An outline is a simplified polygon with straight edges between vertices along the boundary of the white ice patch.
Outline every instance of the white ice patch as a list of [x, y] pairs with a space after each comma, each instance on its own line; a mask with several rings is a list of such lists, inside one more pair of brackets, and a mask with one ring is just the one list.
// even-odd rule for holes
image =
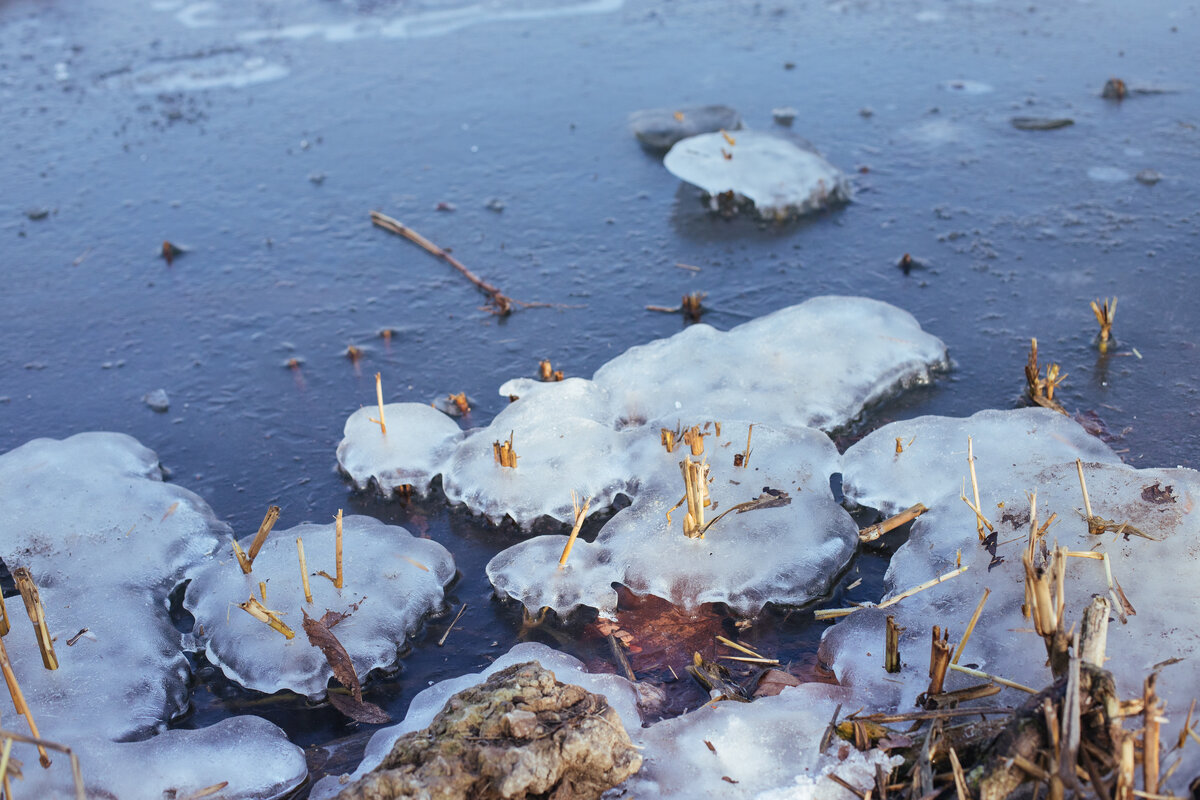
[[777, 136], [743, 129], [731, 135], [723, 132], [697, 135], [677, 142], [664, 158], [664, 166], [675, 176], [702, 189], [711, 196], [715, 211], [719, 195], [731, 192], [737, 197], [751, 201], [761, 216], [780, 219], [807, 213], [851, 200], [852, 191], [846, 176], [818, 154]]
[[[62, 441], [41, 438], [0, 456], [0, 516], [12, 522], [0, 531], [0, 557], [9, 568], [28, 567], [38, 585], [60, 668], [47, 671], [19, 597], [7, 600], [12, 629], [3, 642], [42, 737], [69, 746], [78, 754], [89, 791], [99, 795], [159, 800], [166, 791], [188, 786], [190, 792], [228, 780], [230, 792], [246, 798], [275, 798], [301, 783], [307, 773], [303, 755], [275, 725], [256, 718], [236, 717], [204, 731], [163, 731], [167, 723], [187, 708], [189, 669], [165, 610], [168, 592], [230, 532], [196, 494], [163, 482], [157, 456], [130, 437], [111, 433], [83, 433]], [[72, 796], [72, 775], [67, 757], [56, 753], [50, 770], [40, 768], [34, 748], [18, 743], [13, 753], [25, 762], [22, 791], [32, 797]], [[222, 761], [230, 733], [251, 728], [255, 735], [242, 745], [241, 770]], [[188, 740], [189, 759], [179, 758], [179, 741]], [[18, 720], [10, 701], [6, 701], [6, 719]]]
[[219, 50], [202, 55], [154, 61], [139, 68], [113, 74], [104, 79], [107, 85], [130, 89], [140, 94], [152, 94], [195, 91], [224, 88], [238, 88], [283, 79], [290, 71], [284, 66], [238, 50]]
[[[997, 531], [996, 561], [978, 540], [974, 513], [957, 497], [960, 481], [913, 524], [909, 540], [894, 554], [885, 581], [889, 596], [954, 569], [959, 552], [966, 572], [882, 610], [862, 609], [829, 628], [821, 644], [822, 662], [831, 665], [839, 680], [880, 705], [907, 709], [927, 686], [930, 626], [936, 624], [949, 631], [952, 644], [960, 636], [985, 588], [992, 592], [960, 662], [1039, 690], [1052, 683], [1043, 644], [1020, 609], [1025, 600], [1022, 556], [1028, 537], [1030, 504], [1025, 492], [1037, 491], [1038, 521], [1058, 515], [1046, 538], [1047, 545], [1109, 555], [1113, 576], [1136, 611], [1122, 622], [1114, 609], [1108, 629], [1106, 668], [1112, 671], [1121, 698], [1141, 697], [1142, 683], [1156, 664], [1179, 660], [1161, 668], [1157, 692], [1168, 702], [1163, 741], [1175, 741], [1200, 680], [1200, 634], [1193, 623], [1200, 605], [1200, 584], [1194, 579], [1200, 547], [1200, 475], [1190, 469], [1136, 469], [1117, 463], [1111, 454], [1102, 459], [1082, 457], [1093, 515], [1134, 526], [1154, 539], [1116, 533], [1090, 534], [1082, 515], [1083, 499], [1075, 461], [1046, 465], [1045, 452], [1062, 452], [1063, 445], [1049, 428], [1032, 435], [1018, 422], [1006, 438], [1021, 445], [976, 452], [983, 512]], [[1076, 626], [1093, 595], [1110, 595], [1104, 561], [1072, 557], [1067, 562], [1065, 586], [1065, 627]], [[890, 675], [882, 669], [885, 614], [906, 629], [900, 640], [902, 671]], [[1200, 771], [1200, 748], [1182, 749], [1183, 762], [1167, 786], [1186, 795], [1187, 782]], [[912, 459], [907, 482], [931, 479], [935, 490], [942, 480], [919, 459]], [[947, 676], [946, 689], [959, 689], [979, 679], [952, 672]], [[1027, 698], [1020, 691], [1005, 689], [993, 702], [1016, 705]], [[1022, 457], [1022, 451], [1035, 453], [1039, 443], [1050, 445], [1040, 456]], [[898, 495], [889, 505], [905, 505], [911, 497]], [[895, 474], [890, 464], [876, 473]], [[892, 455], [879, 453], [879, 459], [892, 462]]]
[[[319, 570], [335, 576], [335, 525], [304, 524], [288, 530], [272, 532], [253, 563], [252, 573], [244, 574], [230, 551], [198, 572], [187, 588], [183, 604], [195, 617], [195, 642], [229, 678], [250, 689], [269, 693], [287, 689], [315, 698], [323, 696], [333, 672], [321, 651], [310, 644], [302, 626], [303, 612], [318, 620], [328, 610], [350, 614], [330, 630], [350, 655], [360, 681], [373, 669], [394, 667], [409, 635], [427, 614], [443, 606], [443, 588], [456, 573], [450, 552], [434, 541], [413, 537], [407, 530], [364, 516], [348, 516], [343, 521], [343, 588], [339, 591]], [[295, 635], [291, 640], [234, 605], [254, 596], [278, 614]], [[304, 600], [296, 539], [303, 539], [313, 603]], [[259, 581], [267, 583], [266, 600], [260, 596]], [[247, 552], [253, 539], [240, 542]]]
[[436, 715], [454, 694], [484, 682], [491, 675], [515, 664], [536, 661], [555, 674], [556, 679], [562, 683], [578, 685], [593, 693], [604, 695], [611, 707], [616, 710], [626, 730], [636, 743], [640, 727], [636, 690], [633, 684], [616, 675], [588, 673], [578, 659], [537, 643], [520, 643], [481, 671], [442, 681], [424, 690], [415, 696], [403, 721], [398, 724], [376, 731], [367, 744], [362, 763], [357, 770], [348, 776], [327, 776], [314, 785], [310, 795], [311, 800], [329, 800], [350, 783], [361, 778], [381, 763], [402, 735], [428, 727]]

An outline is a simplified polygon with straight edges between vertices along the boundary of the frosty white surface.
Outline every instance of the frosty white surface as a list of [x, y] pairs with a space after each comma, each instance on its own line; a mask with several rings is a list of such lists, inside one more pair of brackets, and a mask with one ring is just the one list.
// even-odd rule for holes
[[369, 419], [378, 416], [378, 408], [374, 406], [361, 407], [348, 418], [344, 428], [344, 437], [337, 450], [337, 459], [342, 470], [347, 473], [360, 489], [367, 489], [372, 482], [385, 497], [401, 486], [408, 485], [418, 492], [426, 492], [432, 480], [442, 469], [445, 460], [462, 434], [456, 423], [447, 416], [428, 405], [416, 403], [385, 404], [384, 421], [389, 424], [387, 435], [382, 433], [379, 425]]
[[702, 189], [710, 195], [715, 209], [718, 195], [729, 192], [752, 201], [758, 212], [765, 217], [781, 218], [810, 212], [851, 199], [852, 191], [845, 175], [815, 152], [800, 147], [787, 139], [765, 133], [744, 130], [730, 136], [724, 133], [707, 133], [681, 140], [674, 145], [664, 158], [664, 165], [675, 176]]
[[536, 661], [555, 674], [556, 679], [563, 683], [579, 685], [591, 692], [604, 695], [612, 708], [617, 711], [625, 728], [636, 743], [640, 726], [635, 686], [617, 675], [588, 673], [578, 659], [537, 643], [519, 643], [481, 671], [438, 682], [415, 696], [403, 721], [396, 725], [378, 730], [368, 742], [361, 765], [350, 776], [328, 776], [315, 783], [310, 796], [314, 800], [326, 800], [333, 797], [348, 783], [358, 779], [380, 764], [398, 739], [404, 734], [426, 728], [452, 695], [483, 682], [491, 675], [514, 664]]
[[[889, 393], [930, 379], [933, 372], [948, 366], [945, 344], [923, 331], [911, 315], [886, 303], [855, 297], [817, 297], [724, 332], [698, 323], [673, 336], [631, 349], [599, 369], [592, 380], [572, 379], [553, 384], [516, 379], [501, 386], [501, 394], [519, 397], [488, 426], [462, 436], [452, 422], [444, 418], [421, 429], [432, 410], [415, 404], [388, 406], [389, 436], [416, 429], [410, 444], [381, 446], [378, 426], [361, 422], [362, 409], [352, 416], [338, 451], [339, 461], [361, 487], [374, 480], [385, 490], [402, 481], [424, 486], [433, 474], [441, 471], [447, 496], [498, 522], [507, 515], [525, 529], [543, 515], [564, 522], [571, 521], [570, 490], [593, 496], [593, 512], [607, 507], [618, 493], [635, 495], [655, 468], [653, 458], [658, 424], [743, 420], [775, 426], [837, 428]], [[516, 469], [496, 465], [491, 444], [511, 437], [519, 460]]]
[[[709, 461], [712, 480], [708, 488], [712, 503], [706, 518], [715, 521], [702, 538], [686, 538], [682, 529], [686, 507], [673, 508], [685, 493], [679, 463], [690, 450], [682, 444], [670, 455], [658, 440], [658, 428], [640, 432], [654, 449], [643, 462], [643, 484], [631, 506], [617, 513], [603, 528], [593, 543], [577, 540], [565, 567], [558, 564], [567, 536], [542, 535], [515, 545], [497, 555], [488, 565], [488, 576], [498, 593], [521, 601], [529, 610], [549, 606], [562, 615], [581, 604], [597, 608], [604, 615], [615, 615], [617, 596], [611, 585], [619, 582], [639, 594], [650, 593], [689, 609], [707, 602], [723, 602], [747, 616], [757, 613], [766, 602], [801, 605], [824, 591], [852, 555], [857, 543], [857, 525], [831, 494], [828, 477], [839, 469], [838, 452], [827, 436], [811, 428], [754, 427], [750, 459], [746, 467], [734, 466], [734, 454], [744, 450], [748, 423], [725, 422], [718, 436], [710, 426], [703, 457]], [[769, 500], [763, 507], [734, 511], [717, 520], [716, 516], [736, 505], [756, 500], [766, 493]]]
[[[372, 669], [393, 667], [405, 646], [407, 635], [416, 629], [425, 615], [443, 606], [443, 587], [455, 576], [454, 562], [446, 548], [431, 540], [417, 538], [401, 527], [388, 525], [368, 516], [348, 516], [343, 521], [343, 588], [339, 590], [319, 570], [335, 576], [335, 524], [305, 524], [286, 530], [272, 532], [253, 563], [252, 573], [244, 574], [230, 550], [198, 571], [185, 592], [184, 605], [195, 617], [195, 639], [210, 660], [241, 686], [268, 693], [288, 689], [316, 698], [323, 696], [332, 671], [321, 651], [310, 644], [302, 626], [303, 613], [318, 619], [328, 610], [350, 614], [331, 630], [351, 657], [360, 680]], [[253, 595], [278, 614], [296, 635], [290, 640], [232, 604], [243, 603]], [[303, 539], [314, 602], [305, 602], [295, 539]], [[266, 601], [260, 596], [259, 581], [267, 582]], [[253, 536], [240, 542], [248, 552]]]
[[[966, 479], [967, 495], [971, 495], [967, 457], [967, 438], [972, 438], [982, 502], [987, 505], [995, 481], [1006, 481], [1015, 474], [1032, 476], [1047, 466], [1076, 459], [1120, 464], [1118, 456], [1069, 417], [1040, 407], [1011, 410], [985, 410], [966, 418], [926, 416], [884, 425], [849, 448], [843, 456], [843, 491], [847, 500], [891, 515], [920, 501], [933, 508], [933, 502], [949, 494], [955, 504]], [[896, 452], [899, 439], [903, 452]]]
[[818, 746], [837, 704], [857, 708], [853, 693], [841, 687], [812, 683], [786, 689], [779, 696], [761, 698], [749, 704], [726, 702], [710, 704], [684, 716], [662, 721], [638, 732], [635, 742], [643, 748], [644, 763], [640, 772], [623, 783], [617, 798], [680, 798], [709, 797], [790, 800], [815, 799], [842, 800], [852, 795], [824, 776], [834, 772], [852, 784], [866, 789], [873, 785], [876, 762], [888, 770], [902, 759], [890, 759], [878, 749], [863, 753], [849, 746], [845, 760], [837, 758], [841, 743], [839, 739], [823, 754]]
[[[829, 629], [822, 643], [822, 660], [831, 665], [840, 680], [881, 705], [905, 708], [927, 687], [930, 627], [935, 624], [949, 629], [951, 643], [959, 638], [985, 587], [992, 592], [960, 662], [1040, 690], [1052, 681], [1043, 645], [1021, 613], [1024, 579], [1020, 555], [1027, 542], [1029, 502], [1024, 492], [1037, 489], [1038, 520], [1058, 515], [1046, 541], [1080, 551], [1107, 552], [1113, 574], [1137, 612], [1121, 622], [1113, 612], [1108, 630], [1106, 668], [1112, 671], [1122, 698], [1140, 697], [1143, 680], [1158, 663], [1174, 658], [1183, 660], [1162, 668], [1157, 691], [1168, 702], [1163, 742], [1175, 740], [1200, 680], [1200, 635], [1193, 623], [1200, 610], [1200, 586], [1194, 578], [1200, 545], [1200, 475], [1191, 470], [1136, 470], [1120, 464], [1085, 462], [1084, 468], [1094, 515], [1131, 524], [1155, 539], [1112, 534], [1090, 535], [1080, 512], [1083, 501], [1075, 463], [1071, 461], [1034, 472], [980, 474], [984, 513], [999, 532], [997, 556], [1004, 560], [990, 569], [991, 555], [978, 543], [973, 514], [957, 497], [937, 505], [914, 523], [909, 540], [894, 555], [886, 577], [888, 592], [895, 593], [953, 568], [958, 551], [969, 571], [885, 610], [860, 610]], [[1076, 625], [1093, 594], [1108, 594], [1103, 561], [1070, 557], [1066, 573], [1066, 626]], [[907, 629], [901, 639], [902, 671], [891, 676], [883, 671], [882, 656], [886, 612]], [[1200, 771], [1200, 748], [1183, 748], [1183, 763], [1169, 787], [1185, 793], [1187, 781]], [[1025, 699], [1020, 691], [1005, 689], [994, 702], [1016, 704]], [[951, 672], [946, 688], [958, 688], [978, 680]], [[981, 468], [988, 462], [979, 454]]]
[[[272, 798], [301, 783], [307, 772], [302, 754], [275, 725], [256, 718], [233, 718], [212, 729], [187, 733], [195, 748], [188, 760], [179, 759], [178, 744], [183, 731], [162, 732], [168, 722], [187, 708], [189, 670], [166, 612], [167, 593], [229, 532], [199, 497], [180, 487], [163, 483], [157, 456], [130, 437], [111, 433], [84, 433], [62, 440], [38, 439], [0, 456], [0, 516], [12, 522], [0, 530], [0, 557], [9, 568], [29, 567], [37, 584], [60, 668], [45, 670], [32, 628], [18, 597], [7, 599], [12, 629], [3, 641], [42, 737], [70, 746], [79, 756], [89, 790], [100, 796], [160, 799], [166, 790], [188, 785], [196, 789], [229, 780], [228, 796]], [[50, 770], [40, 768], [34, 748], [17, 743], [13, 754], [26, 762], [20, 790], [33, 797], [67, 796], [73, 783], [68, 757], [56, 753]], [[254, 769], [206, 769], [190, 762], [207, 760], [203, 747], [224, 747], [224, 736], [247, 728], [256, 733], [239, 758]], [[6, 696], [4, 715], [18, 731], [26, 728]]]

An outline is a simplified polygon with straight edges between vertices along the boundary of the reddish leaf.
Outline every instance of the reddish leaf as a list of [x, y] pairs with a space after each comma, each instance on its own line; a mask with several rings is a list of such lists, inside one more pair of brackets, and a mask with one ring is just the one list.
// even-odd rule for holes
[[317, 620], [308, 616], [306, 611], [302, 609], [304, 630], [311, 644], [320, 649], [325, 656], [337, 680], [352, 692], [356, 701], [361, 704], [362, 700], [361, 686], [349, 655], [341, 643], [332, 633], [323, 620]]
[[368, 724], [386, 724], [392, 721], [389, 715], [379, 706], [370, 702], [358, 700], [352, 697], [331, 691], [328, 695], [329, 702], [342, 713], [356, 721]]
[[800, 679], [788, 672], [776, 669], [770, 669], [762, 675], [754, 692], [754, 697], [774, 696], [779, 694], [784, 688], [801, 685]]

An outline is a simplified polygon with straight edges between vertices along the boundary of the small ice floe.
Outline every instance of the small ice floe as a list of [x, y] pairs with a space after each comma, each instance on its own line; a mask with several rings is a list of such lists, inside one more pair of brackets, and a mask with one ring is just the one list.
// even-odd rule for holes
[[1091, 180], [1102, 183], [1116, 183], [1129, 180], [1131, 176], [1126, 170], [1112, 166], [1095, 166], [1087, 169], [1087, 175]]
[[403, 529], [363, 516], [350, 516], [327, 525], [306, 523], [288, 530], [270, 533], [258, 548], [250, 536], [239, 545], [251, 568], [247, 573], [231, 551], [197, 571], [184, 596], [184, 607], [195, 616], [194, 642], [231, 679], [248, 688], [268, 693], [288, 689], [315, 698], [322, 697], [335, 670], [309, 635], [305, 617], [322, 621], [344, 649], [360, 682], [371, 670], [393, 668], [408, 638], [426, 616], [444, 605], [443, 587], [455, 576], [455, 565], [448, 551], [432, 540], [416, 538]]
[[662, 108], [637, 111], [630, 115], [630, 124], [635, 136], [650, 151], [665, 152], [680, 140], [703, 133], [738, 130], [742, 128], [742, 117], [736, 110], [724, 105], [707, 105], [676, 108]]
[[803, 148], [787, 139], [753, 131], [730, 132], [722, 131], [690, 137], [675, 144], [664, 158], [664, 165], [675, 176], [702, 189], [707, 193], [712, 210], [732, 214], [743, 204], [750, 203], [761, 217], [780, 220], [850, 201], [853, 194], [847, 176], [817, 153]]
[[160, 388], [152, 391], [144, 395], [142, 399], [146, 406], [158, 413], [166, 413], [170, 407], [170, 400], [165, 390]]
[[[26, 598], [8, 598], [11, 628], [2, 642], [27, 705], [30, 727], [37, 723], [42, 739], [69, 745], [80, 758], [89, 795], [156, 800], [171, 792], [194, 793], [228, 780], [227, 794], [264, 799], [282, 796], [304, 781], [307, 771], [303, 754], [276, 725], [254, 717], [236, 717], [200, 731], [163, 730], [188, 708], [189, 667], [167, 613], [167, 596], [230, 532], [200, 497], [176, 485], [164, 483], [157, 455], [126, 435], [111, 433], [82, 433], [64, 440], [37, 439], [0, 456], [0, 516], [21, 521], [0, 531], [0, 557], [16, 576]], [[32, 797], [74, 797], [72, 768], [66, 755], [49, 751], [53, 764], [44, 770], [33, 746], [16, 743], [12, 755], [25, 763], [22, 791]], [[40, 620], [32, 625], [11, 605], [16, 600]]]

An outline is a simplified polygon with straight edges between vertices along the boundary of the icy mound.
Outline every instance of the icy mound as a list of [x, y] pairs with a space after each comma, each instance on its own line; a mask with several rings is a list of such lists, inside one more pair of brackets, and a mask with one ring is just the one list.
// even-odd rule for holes
[[[166, 613], [166, 595], [229, 532], [197, 495], [164, 482], [156, 455], [126, 435], [88, 432], [60, 441], [39, 438], [0, 457], [0, 516], [14, 522], [0, 531], [0, 557], [9, 568], [29, 567], [36, 583], [59, 668], [47, 670], [20, 597], [6, 599], [12, 629], [3, 641], [41, 737], [70, 746], [79, 756], [88, 788], [95, 795], [159, 799], [169, 790], [194, 791], [228, 780], [230, 796], [264, 798], [279, 796], [302, 782], [307, 772], [303, 755], [275, 725], [256, 718], [238, 717], [199, 732], [163, 731], [167, 722], [187, 709], [189, 669]], [[52, 753], [53, 767], [43, 771], [34, 748], [18, 743], [13, 754], [25, 762], [22, 790], [30, 796], [68, 796], [73, 792], [70, 764], [65, 755]], [[244, 769], [218, 759], [229, 735], [240, 730], [255, 731], [238, 758]], [[6, 699], [7, 718], [18, 731], [25, 728]], [[178, 743], [187, 739], [190, 759], [180, 759]]]
[[558, 564], [567, 537], [561, 534], [536, 537], [503, 551], [488, 564], [487, 573], [498, 594], [517, 599], [533, 611], [547, 605], [562, 615], [579, 605], [594, 607], [606, 615], [615, 615], [617, 596], [611, 584], [619, 582], [639, 594], [652, 594], [689, 609], [707, 602], [724, 602], [743, 615], [754, 615], [768, 602], [800, 606], [824, 592], [852, 555], [858, 542], [856, 524], [830, 493], [829, 476], [838, 470], [838, 453], [829, 438], [815, 429], [754, 426], [750, 459], [746, 468], [733, 465], [746, 443], [747, 424], [727, 422], [705, 439], [712, 480], [707, 489], [712, 503], [705, 516], [713, 522], [701, 538], [688, 538], [683, 532], [687, 503], [672, 511], [686, 491], [679, 464], [688, 450], [684, 445], [671, 454], [653, 437], [657, 458], [644, 460], [644, 484], [631, 506], [619, 512], [603, 528], [594, 542], [576, 541], [565, 567]]
[[613, 674], [589, 674], [577, 659], [536, 643], [520, 643], [480, 672], [461, 676], [440, 682], [422, 691], [414, 697], [404, 720], [396, 725], [378, 730], [370, 739], [360, 767], [349, 776], [327, 776], [315, 784], [310, 795], [311, 800], [327, 800], [335, 796], [346, 784], [363, 776], [379, 765], [401, 735], [426, 728], [452, 695], [480, 683], [493, 674], [515, 664], [536, 661], [553, 672], [559, 681], [580, 686], [592, 692], [604, 695], [610, 706], [616, 710], [631, 737], [637, 742], [640, 726], [635, 685]]
[[675, 176], [704, 190], [711, 198], [713, 209], [718, 210], [722, 195], [732, 194], [735, 200], [745, 199], [753, 203], [759, 214], [765, 217], [780, 219], [807, 213], [850, 200], [853, 192], [845, 175], [819, 155], [782, 138], [768, 134], [745, 130], [732, 135], [722, 132], [697, 135], [677, 142], [664, 158], [664, 165]]
[[[1083, 498], [1075, 461], [1032, 472], [981, 474], [988, 462], [978, 453], [984, 514], [997, 530], [997, 563], [977, 538], [973, 512], [957, 498], [947, 499], [915, 522], [909, 539], [894, 555], [885, 581], [891, 594], [953, 569], [959, 551], [967, 572], [908, 598], [885, 610], [859, 610], [829, 629], [822, 643], [822, 659], [832, 666], [840, 681], [879, 702], [906, 709], [927, 686], [931, 625], [950, 630], [950, 643], [957, 642], [985, 588], [992, 591], [960, 662], [1040, 690], [1052, 681], [1043, 645], [1020, 610], [1025, 601], [1022, 556], [1028, 537], [1030, 504], [1024, 492], [1036, 489], [1038, 520], [1058, 516], [1045, 538], [1049, 548], [1059, 545], [1077, 552], [1108, 553], [1112, 574], [1137, 614], [1127, 613], [1123, 622], [1114, 609], [1108, 631], [1106, 668], [1113, 672], [1121, 698], [1141, 697], [1142, 682], [1157, 664], [1163, 664], [1157, 691], [1168, 703], [1162, 741], [1175, 741], [1200, 680], [1200, 635], [1193, 623], [1200, 606], [1200, 586], [1195, 579], [1200, 542], [1200, 474], [1190, 470], [1136, 470], [1116, 463], [1083, 463], [1093, 514], [1115, 523], [1111, 531], [1093, 535], [1082, 516]], [[1093, 594], [1111, 596], [1103, 560], [1069, 557], [1065, 573], [1066, 629], [1076, 625]], [[907, 629], [901, 636], [902, 670], [891, 676], [881, 668], [886, 613]], [[1200, 771], [1200, 749], [1184, 747], [1182, 763], [1170, 787], [1185, 794], [1187, 781]], [[1018, 690], [1006, 689], [995, 701], [1014, 705], [1026, 699]], [[951, 672], [946, 681], [950, 690], [979, 680]], [[1123, 522], [1153, 539], [1112, 532]]]
[[726, 702], [709, 704], [684, 716], [660, 722], [639, 732], [644, 759], [642, 770], [623, 784], [619, 798], [690, 798], [697, 797], [756, 798], [760, 800], [839, 800], [850, 795], [825, 776], [832, 772], [853, 785], [866, 788], [874, 784], [876, 763], [887, 771], [902, 761], [875, 750], [863, 753], [850, 746], [846, 760], [836, 757], [842, 741], [836, 739], [826, 754], [819, 751], [820, 742], [838, 703], [849, 709], [862, 704], [845, 688], [822, 684], [805, 684], [747, 704]]
[[843, 457], [843, 492], [849, 502], [877, 509], [888, 516], [919, 502], [933, 507], [933, 501], [949, 494], [955, 503], [966, 479], [966, 494], [971, 495], [967, 457], [967, 439], [971, 436], [982, 500], [986, 503], [989, 481], [1019, 474], [1031, 476], [1047, 466], [1076, 459], [1120, 464], [1120, 459], [1105, 444], [1064, 415], [1040, 407], [1014, 410], [986, 410], [967, 418], [926, 416], [884, 425], [848, 449]]
[[[833, 429], [845, 424], [890, 392], [930, 380], [933, 371], [948, 367], [945, 344], [921, 330], [913, 316], [888, 304], [862, 298], [820, 296], [722, 333], [706, 325], [693, 325], [675, 336], [631, 349], [599, 369], [593, 380], [571, 379], [554, 384], [515, 379], [501, 387], [501, 394], [519, 397], [487, 427], [463, 434], [445, 417], [432, 424], [429, 408], [408, 403], [385, 407], [390, 439], [411, 436], [409, 442], [381, 443], [383, 435], [374, 423], [362, 423], [369, 412], [361, 409], [352, 416], [338, 451], [339, 462], [360, 487], [374, 481], [386, 492], [409, 475], [419, 491], [440, 471], [448, 497], [497, 522], [508, 516], [525, 529], [543, 515], [564, 522], [571, 522], [570, 490], [593, 496], [593, 512], [609, 506], [617, 493], [636, 495], [648, 474], [658, 472], [655, 450], [659, 424], [673, 428], [677, 422], [741, 420], [768, 425]], [[496, 444], [512, 441], [517, 467], [497, 464]]]
[[[349, 516], [343, 521], [343, 588], [339, 590], [319, 570], [335, 576], [335, 525], [304, 524], [288, 530], [272, 532], [254, 561], [251, 574], [244, 574], [232, 554], [223, 561], [211, 562], [196, 574], [185, 593], [184, 605], [195, 617], [195, 640], [211, 662], [220, 667], [229, 678], [250, 689], [272, 693], [286, 688], [316, 699], [323, 696], [333, 672], [321, 650], [311, 644], [303, 629], [303, 612], [318, 620], [328, 611], [349, 615], [330, 629], [349, 654], [360, 681], [373, 669], [393, 667], [409, 636], [427, 614], [443, 606], [443, 588], [453, 577], [456, 569], [448, 551], [434, 541], [413, 537], [407, 530], [365, 516]], [[296, 636], [290, 639], [233, 605], [246, 602], [252, 595], [277, 614]], [[298, 559], [297, 538], [303, 541], [313, 602], [306, 602]], [[266, 600], [260, 594], [260, 580], [267, 584]], [[241, 543], [248, 552], [252, 537]]]

